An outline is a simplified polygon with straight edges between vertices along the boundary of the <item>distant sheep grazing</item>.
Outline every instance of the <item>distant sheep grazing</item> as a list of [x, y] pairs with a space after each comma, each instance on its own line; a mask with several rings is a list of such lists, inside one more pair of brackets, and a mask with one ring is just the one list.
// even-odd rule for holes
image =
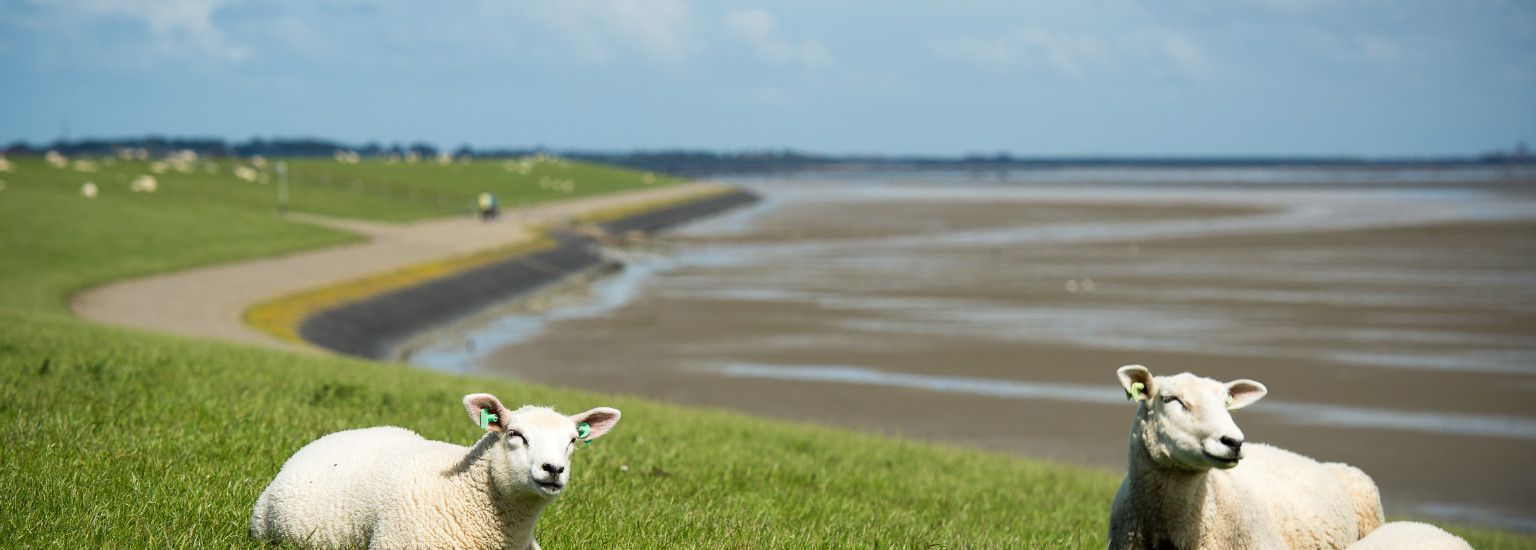
[[1323, 464], [1295, 453], [1260, 444], [1247, 444], [1229, 412], [1256, 402], [1268, 392], [1264, 385], [1247, 379], [1224, 383], [1186, 373], [1154, 378], [1144, 366], [1130, 365], [1117, 370], [1121, 384], [1138, 407], [1130, 432], [1128, 472], [1114, 500], [1109, 531], [1109, 548], [1170, 548], [1191, 549], [1260, 548], [1343, 548], [1375, 529], [1384, 521], [1378, 491], [1369, 477], [1356, 468], [1336, 463]]
[[1463, 539], [1432, 525], [1417, 522], [1399, 521], [1385, 524], [1377, 529], [1361, 540], [1349, 546], [1350, 550], [1472, 550], [1472, 546]]
[[569, 481], [569, 460], [579, 438], [589, 441], [611, 430], [620, 418], [620, 410], [601, 407], [568, 417], [546, 407], [526, 406], [510, 412], [492, 394], [465, 395], [463, 405], [477, 426], [487, 413], [486, 434], [471, 448], [429, 440], [401, 427], [380, 427], [339, 432], [322, 437], [296, 452], [257, 500], [250, 522], [250, 535], [259, 539], [328, 547], [365, 546], [380, 548], [538, 548], [533, 532], [541, 511], [561, 494]]
[[250, 182], [256, 182], [259, 174], [257, 170], [251, 167], [236, 165], [233, 170], [234, 175], [239, 179]]
[[158, 187], [157, 179], [152, 176], [148, 175], [141, 175], [130, 183], [130, 190], [135, 193], [152, 193], [156, 191]]

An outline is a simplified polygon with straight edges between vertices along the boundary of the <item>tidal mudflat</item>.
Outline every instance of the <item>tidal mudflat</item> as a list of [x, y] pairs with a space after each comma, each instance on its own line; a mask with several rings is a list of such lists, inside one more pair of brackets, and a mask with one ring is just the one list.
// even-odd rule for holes
[[1536, 348], [1536, 195], [1520, 182], [1465, 184], [1436, 173], [1428, 181], [1385, 184], [1265, 181], [1190, 185], [1011, 182], [910, 178], [890, 183], [880, 176], [751, 182], [766, 199], [759, 207], [688, 226], [651, 250], [623, 252], [626, 269], [588, 285], [569, 285], [416, 354], [423, 364], [836, 425], [1117, 469], [1123, 467], [1130, 408], [1113, 379], [1116, 366], [1141, 362], [1157, 373], [1188, 371], [1219, 378], [1253, 378], [1268, 384], [1271, 396], [1235, 416], [1249, 438], [1360, 466], [1379, 481], [1390, 512], [1536, 530]]

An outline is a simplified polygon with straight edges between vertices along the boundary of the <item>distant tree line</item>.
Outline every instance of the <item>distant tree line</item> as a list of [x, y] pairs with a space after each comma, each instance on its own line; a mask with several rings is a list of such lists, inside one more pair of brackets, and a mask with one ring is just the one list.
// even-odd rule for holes
[[[1228, 156], [1224, 157], [1019, 157], [1008, 153], [976, 154], [954, 157], [920, 156], [826, 155], [787, 150], [730, 151], [668, 150], [613, 152], [578, 150], [555, 151], [541, 147], [523, 148], [475, 148], [464, 144], [451, 152], [455, 157], [510, 158], [535, 154], [545, 154], [683, 176], [796, 172], [800, 171], [941, 170], [992, 171], [1081, 167], [1154, 167], [1333, 166], [1392, 167], [1401, 166], [1536, 165], [1536, 159], [1522, 143], [1512, 150], [1462, 157], [1405, 158]], [[338, 151], [352, 151], [364, 157], [414, 154], [427, 158], [442, 152], [436, 146], [423, 142], [384, 145], [375, 141], [359, 145], [318, 138], [256, 138], [234, 142], [219, 138], [146, 136], [125, 138], [89, 138], [34, 144], [19, 141], [4, 147], [7, 155], [32, 155], [54, 150], [67, 155], [108, 155], [124, 149], [145, 149], [153, 156], [186, 149], [210, 157], [330, 157]]]
[[145, 149], [152, 155], [162, 155], [173, 151], [190, 150], [202, 156], [221, 157], [247, 157], [257, 155], [272, 157], [329, 157], [342, 150], [356, 152], [363, 156], [383, 156], [393, 153], [399, 154], [414, 153], [423, 156], [435, 156], [439, 151], [436, 146], [423, 142], [385, 146], [376, 142], [357, 146], [320, 138], [254, 138], [241, 142], [231, 142], [220, 138], [147, 136], [124, 138], [86, 138], [72, 141], [60, 140], [52, 143], [35, 145], [25, 142], [15, 142], [5, 147], [5, 153], [13, 155], [41, 154], [52, 149], [66, 155], [109, 155], [124, 149]]

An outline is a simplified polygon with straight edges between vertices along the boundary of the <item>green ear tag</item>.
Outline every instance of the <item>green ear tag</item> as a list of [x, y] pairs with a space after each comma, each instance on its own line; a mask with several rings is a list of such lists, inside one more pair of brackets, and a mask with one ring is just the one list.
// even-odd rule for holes
[[587, 438], [591, 431], [591, 427], [587, 422], [582, 422], [577, 425], [578, 437], [583, 440], [584, 444], [590, 445], [591, 441]]
[[1131, 387], [1131, 389], [1126, 391], [1128, 400], [1133, 400], [1146, 388], [1143, 382], [1134, 382]]
[[488, 429], [489, 423], [499, 421], [498, 415], [494, 414], [489, 414], [487, 409], [482, 408], [480, 411], [480, 417], [479, 424], [482, 429]]

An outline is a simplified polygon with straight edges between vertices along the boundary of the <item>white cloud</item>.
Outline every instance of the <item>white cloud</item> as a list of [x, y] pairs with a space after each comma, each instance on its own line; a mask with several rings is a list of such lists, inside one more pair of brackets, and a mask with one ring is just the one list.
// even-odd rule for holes
[[289, 16], [283, 16], [271, 25], [269, 31], [273, 38], [307, 57], [333, 57], [343, 55], [345, 50], [333, 40], [320, 31], [314, 28], [304, 18]]
[[1312, 49], [1323, 57], [1338, 62], [1356, 64], [1372, 64], [1385, 65], [1399, 62], [1404, 56], [1404, 48], [1398, 42], [1379, 35], [1367, 34], [1344, 35], [1311, 30], [1298, 33], [1298, 42]]
[[1210, 65], [1204, 52], [1195, 42], [1186, 35], [1172, 31], [1161, 30], [1150, 32], [1148, 36], [1155, 45], [1156, 49], [1164, 59], [1185, 75], [1197, 78], [1205, 78], [1209, 73]]
[[931, 41], [931, 49], [940, 56], [972, 64], [993, 72], [1004, 74], [1020, 71], [1047, 70], [1080, 80], [1108, 73], [1123, 73], [1130, 70], [1148, 70], [1164, 74], [1178, 74], [1191, 78], [1204, 78], [1210, 71], [1210, 63], [1203, 49], [1187, 35], [1163, 29], [1148, 29], [1118, 33], [1113, 36], [1101, 36], [1091, 33], [1063, 33], [1034, 28], [1019, 28], [1002, 35], [990, 37], [971, 37]]
[[693, 18], [693, 5], [687, 0], [560, 0], [554, 2], [538, 3], [528, 8], [570, 43], [577, 53], [589, 58], [606, 59], [616, 51], [638, 50], [656, 62], [675, 65], [686, 61], [695, 55], [699, 48]]
[[777, 27], [777, 20], [772, 14], [760, 9], [734, 9], [725, 14], [723, 19], [726, 29], [737, 39], [745, 43], [762, 61], [774, 65], [797, 65], [812, 68], [825, 67], [831, 65], [831, 58], [823, 46], [815, 39], [805, 39], [798, 42], [793, 42], [781, 36]]
[[114, 16], [138, 20], [146, 24], [160, 48], [174, 51], [183, 51], [190, 48], [208, 56], [231, 62], [239, 62], [252, 55], [249, 48], [229, 42], [221, 31], [213, 22], [213, 13], [228, 0], [86, 0], [77, 2], [51, 3], [39, 2], [45, 5], [54, 5], [78, 15], [91, 17]]
[[932, 41], [931, 48], [940, 56], [969, 63], [997, 73], [1008, 72], [1023, 64], [1020, 48], [1011, 37], [998, 37], [990, 38], [966, 37], [964, 38]]

